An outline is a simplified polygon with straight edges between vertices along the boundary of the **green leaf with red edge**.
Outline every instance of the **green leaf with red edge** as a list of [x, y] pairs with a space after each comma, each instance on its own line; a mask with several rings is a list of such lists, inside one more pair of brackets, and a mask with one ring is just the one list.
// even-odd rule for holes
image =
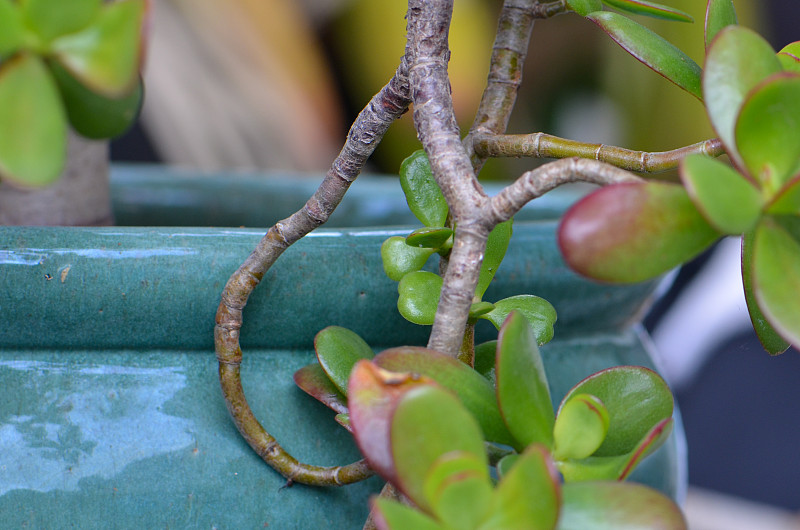
[[737, 25], [738, 21], [733, 2], [733, 0], [708, 0], [705, 18], [704, 32], [706, 49], [716, 35], [724, 28], [731, 25]]
[[452, 451], [440, 456], [426, 474], [423, 487], [425, 496], [438, 520], [444, 523], [450, 528], [475, 528], [487, 515], [493, 491], [486, 460], [464, 451]]
[[445, 526], [440, 525], [437, 521], [425, 514], [409, 506], [393, 500], [375, 496], [372, 501], [372, 510], [376, 527], [380, 530], [404, 530], [408, 529], [423, 530], [448, 530]]
[[667, 6], [643, 0], [603, 0], [603, 3], [619, 10], [633, 14], [668, 20], [683, 22], [694, 22], [693, 17], [687, 13], [681, 10]]
[[503, 476], [496, 488], [492, 500], [491, 514], [485, 522], [477, 528], [481, 530], [501, 530], [513, 528], [538, 529], [553, 529], [559, 518], [562, 494], [558, 473], [547, 449], [540, 445], [531, 445], [516, 459], [513, 466]]
[[425, 385], [433, 384], [433, 380], [420, 375], [404, 373], [399, 374], [382, 369], [370, 361], [363, 360], [354, 365], [347, 391], [351, 427], [357, 445], [372, 469], [387, 481], [396, 483], [397, 476], [391, 449], [391, 420], [393, 412], [403, 395], [413, 389]]
[[22, 15], [18, 5], [10, 0], [0, 0], [0, 55], [10, 54], [18, 49], [23, 45], [25, 37], [25, 27], [22, 19]]
[[336, 388], [345, 395], [347, 394], [348, 381], [352, 370], [357, 361], [374, 357], [374, 353], [367, 343], [357, 334], [349, 329], [337, 326], [329, 326], [317, 333], [314, 340], [314, 347], [320, 365]]
[[767, 208], [767, 213], [776, 214], [800, 215], [800, 173], [784, 185], [780, 192], [773, 197], [772, 201]]
[[590, 394], [600, 399], [606, 406], [609, 416], [609, 424], [608, 433], [603, 443], [593, 455], [598, 456], [614, 456], [626, 454], [633, 450], [655, 425], [672, 416], [674, 403], [673, 397], [667, 384], [655, 371], [639, 366], [617, 366], [600, 371], [588, 377], [573, 387], [564, 397], [559, 408], [559, 412], [572, 397], [579, 394]]
[[553, 447], [553, 428], [555, 416], [546, 375], [540, 353], [531, 326], [522, 314], [515, 311], [510, 314], [501, 328], [498, 338], [496, 369], [496, 393], [501, 413], [508, 429], [517, 441], [515, 445], [518, 449], [536, 443], [541, 443], [549, 448]]
[[761, 191], [750, 181], [729, 166], [718, 160], [702, 155], [690, 155], [681, 162], [680, 169], [681, 178], [688, 193], [698, 209], [713, 227], [724, 234], [735, 235], [741, 234], [751, 229], [760, 217], [763, 206]]
[[751, 321], [754, 329], [764, 349], [771, 355], [779, 355], [788, 349], [789, 345], [775, 330], [765, 316], [758, 304], [753, 288], [753, 250], [754, 232], [748, 232], [742, 238], [742, 275], [745, 298]]
[[494, 309], [479, 317], [491, 322], [499, 330], [509, 314], [513, 311], [518, 311], [526, 318], [532, 327], [538, 345], [542, 345], [550, 341], [554, 335], [553, 326], [557, 318], [556, 312], [552, 305], [545, 299], [532, 295], [517, 295], [499, 301], [494, 304]]
[[607, 33], [624, 49], [635, 58], [679, 87], [701, 100], [703, 96], [701, 90], [701, 68], [689, 57], [683, 52], [660, 36], [640, 24], [621, 15], [611, 12], [597, 12], [591, 14], [587, 17], [595, 22]]
[[384, 271], [389, 278], [395, 281], [399, 281], [408, 273], [420, 270], [435, 251], [435, 249], [429, 248], [420, 248], [408, 245], [404, 237], [398, 236], [392, 236], [383, 242], [381, 246], [381, 254]]
[[398, 285], [399, 296], [397, 305], [400, 313], [403, 317], [413, 323], [421, 325], [433, 325], [443, 283], [442, 277], [427, 271], [414, 271], [403, 276]]
[[735, 125], [735, 138], [738, 151], [751, 175], [759, 181], [770, 197], [775, 195], [790, 179], [800, 173], [800, 74], [784, 73], [772, 76], [752, 90], [744, 101]]
[[575, 482], [591, 480], [625, 480], [639, 464], [644, 459], [665, 443], [672, 431], [674, 421], [669, 417], [656, 424], [631, 450], [624, 454], [608, 456], [598, 456], [594, 455], [581, 459], [569, 459], [559, 460], [557, 464], [560, 471], [566, 482]]
[[136, 87], [130, 94], [118, 99], [107, 98], [88, 89], [79, 82], [65, 69], [56, 62], [51, 62], [50, 68], [58, 84], [71, 126], [82, 136], [92, 139], [112, 138], [120, 135], [129, 129], [138, 116], [143, 100], [144, 90], [141, 78]]
[[599, 189], [573, 205], [563, 218], [558, 233], [558, 241], [565, 260], [570, 267], [581, 274], [598, 280], [610, 282], [636, 282], [653, 278], [691, 259], [711, 244], [719, 235], [697, 210], [682, 186], [662, 182], [650, 181], [612, 185]]
[[100, 11], [102, 0], [21, 0], [20, 5], [26, 19], [31, 27], [45, 42], [49, 42], [56, 37], [81, 30], [91, 23]]
[[346, 397], [332, 382], [319, 364], [316, 363], [299, 368], [294, 374], [293, 378], [296, 385], [302, 390], [339, 414], [348, 412]]
[[464, 405], [478, 421], [486, 439], [495, 442], [510, 445], [513, 441], [500, 414], [493, 387], [487, 379], [468, 366], [454, 358], [427, 348], [407, 346], [385, 350], [374, 358], [374, 363], [384, 369], [395, 372], [407, 372], [419, 374], [435, 380], [438, 384], [456, 394]]
[[479, 274], [479, 279], [476, 287], [475, 296], [480, 299], [483, 295], [494, 277], [506, 253], [512, 234], [513, 219], [498, 224], [490, 233], [488, 237], [485, 251]]
[[400, 183], [410, 210], [426, 227], [444, 227], [449, 210], [444, 196], [434, 178], [428, 158], [424, 150], [417, 150], [402, 162], [400, 169]]
[[24, 53], [0, 63], [0, 178], [19, 185], [33, 187], [44, 186], [57, 180], [64, 165], [66, 154], [67, 123], [64, 109], [54, 80], [40, 58]]
[[434, 508], [425, 495], [425, 478], [434, 465], [442, 456], [455, 451], [469, 453], [480, 459], [488, 466], [481, 429], [476, 420], [462, 404], [456, 395], [438, 386], [432, 384], [419, 386], [401, 396], [391, 416], [390, 438], [391, 442], [391, 452], [397, 475], [396, 485], [416, 504], [429, 513]]
[[736, 148], [734, 132], [736, 118], [748, 92], [769, 76], [781, 71], [781, 65], [769, 43], [752, 30], [739, 26], [729, 26], [720, 30], [708, 48], [703, 73], [703, 96], [712, 126], [723, 143], [727, 152], [738, 166], [742, 164]]
[[556, 418], [554, 428], [554, 448], [553, 455], [556, 460], [585, 458], [591, 455], [600, 447], [608, 432], [610, 418], [607, 409], [600, 399], [590, 394], [574, 394], [561, 408]]
[[781, 64], [784, 71], [800, 73], [800, 41], [792, 42], [779, 51], [777, 57]]
[[795, 216], [765, 217], [756, 229], [752, 259], [753, 273], [753, 290], [759, 306], [776, 331], [786, 340], [796, 347], [800, 346], [800, 269], [800, 217]]
[[51, 47], [55, 57], [67, 70], [83, 84], [92, 90], [106, 97], [117, 98], [127, 95], [136, 87], [143, 48], [141, 37], [146, 5], [143, 0], [121, 0], [108, 4], [104, 4], [100, 12], [90, 25], [80, 31], [59, 37], [53, 41]]
[[602, 5], [600, 0], [566, 0], [567, 8], [582, 16], [588, 15], [589, 13], [602, 10]]
[[643, 529], [662, 530], [687, 530], [687, 524], [679, 507], [669, 498], [656, 490], [640, 484], [619, 482], [585, 482], [564, 484], [562, 513], [556, 530], [639, 530]]

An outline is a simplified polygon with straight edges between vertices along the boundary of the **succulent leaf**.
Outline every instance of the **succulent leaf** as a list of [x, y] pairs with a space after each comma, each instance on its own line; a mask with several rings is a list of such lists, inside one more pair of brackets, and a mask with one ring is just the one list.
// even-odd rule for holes
[[738, 21], [733, 2], [733, 0], [708, 0], [705, 18], [704, 32], [705, 40], [705, 47], [707, 48], [718, 33], [724, 28], [731, 25], [737, 25]]
[[134, 90], [137, 82], [143, 47], [141, 35], [146, 5], [144, 0], [122, 0], [112, 3], [104, 4], [92, 23], [81, 30], [61, 36], [52, 41], [51, 46], [55, 57], [74, 77], [91, 90], [110, 98], [120, 98]]
[[697, 210], [683, 187], [668, 183], [649, 181], [611, 185], [599, 189], [575, 204], [564, 216], [559, 227], [558, 239], [562, 254], [570, 267], [581, 274], [598, 280], [610, 282], [638, 282], [655, 277], [693, 258], [712, 243], [719, 235]]
[[557, 530], [637, 530], [646, 528], [664, 530], [687, 530], [687, 524], [679, 507], [670, 499], [658, 491], [640, 484], [619, 482], [585, 482], [565, 484], [563, 488], [563, 504], [562, 515], [558, 523]]
[[511, 444], [513, 439], [506, 428], [500, 413], [493, 388], [487, 379], [463, 363], [452, 357], [426, 348], [406, 346], [385, 350], [374, 358], [374, 363], [384, 369], [394, 372], [405, 372], [418, 374], [428, 377], [457, 395], [464, 405], [478, 421], [486, 439], [498, 443]]
[[444, 227], [449, 210], [445, 199], [433, 176], [432, 170], [426, 154], [423, 150], [417, 150], [402, 162], [400, 170], [400, 182], [409, 207], [412, 212], [426, 227]]
[[683, 52], [660, 36], [638, 23], [621, 15], [611, 12], [595, 12], [586, 17], [592, 20], [626, 51], [635, 58], [679, 87], [701, 100], [703, 96], [701, 89], [701, 68], [689, 57]]
[[680, 167], [681, 177], [689, 195], [699, 210], [713, 227], [723, 234], [738, 235], [750, 230], [760, 217], [763, 206], [763, 201], [760, 190], [749, 180], [730, 167], [718, 160], [702, 155], [690, 155], [683, 160]]
[[416, 271], [407, 274], [401, 279], [398, 288], [399, 295], [398, 302], [398, 309], [402, 316], [413, 323], [421, 325], [433, 325], [443, 283], [442, 277], [427, 271]]
[[487, 240], [485, 255], [480, 270], [478, 283], [476, 287], [475, 297], [481, 298], [485, 292], [495, 275], [506, 253], [512, 234], [513, 219], [498, 224], [490, 233]]
[[347, 395], [348, 382], [352, 369], [360, 359], [373, 359], [374, 353], [367, 343], [356, 333], [348, 329], [337, 326], [329, 326], [317, 333], [314, 340], [314, 346], [319, 363], [331, 381], [342, 394]]
[[763, 80], [775, 73], [781, 71], [781, 65], [769, 43], [752, 30], [739, 26], [728, 26], [718, 32], [707, 51], [703, 74], [703, 96], [712, 126], [723, 143], [727, 152], [738, 166], [743, 165], [736, 146], [734, 130], [737, 116], [748, 93]]
[[517, 295], [495, 302], [493, 310], [479, 317], [491, 322], [499, 330], [505, 320], [512, 311], [517, 311], [523, 315], [531, 325], [538, 345], [540, 346], [550, 341], [554, 335], [553, 326], [557, 318], [556, 312], [552, 305], [545, 299], [532, 295]]
[[755, 295], [753, 283], [753, 250], [754, 232], [748, 232], [742, 238], [742, 275], [745, 298], [752, 325], [764, 349], [771, 355], [777, 355], [786, 351], [790, 344], [784, 340], [772, 326], [760, 308]]
[[420, 507], [429, 512], [433, 509], [431, 502], [425, 495], [425, 480], [429, 472], [440, 458], [453, 452], [470, 453], [488, 467], [481, 430], [475, 419], [464, 407], [456, 396], [443, 388], [433, 385], [422, 385], [410, 390], [400, 398], [391, 418], [390, 436], [392, 456], [397, 474], [397, 486]]
[[782, 73], [770, 78], [750, 92], [743, 103], [735, 125], [735, 138], [737, 149], [749, 172], [764, 188], [771, 198], [792, 178], [800, 174], [800, 74]]
[[800, 268], [800, 217], [794, 216], [770, 217], [764, 219], [756, 229], [752, 259], [753, 273], [753, 288], [758, 305], [774, 328], [783, 338], [796, 347], [800, 345]]
[[629, 453], [635, 448], [654, 426], [672, 416], [674, 403], [672, 395], [665, 381], [655, 371], [639, 366], [617, 366], [595, 373], [574, 386], [563, 399], [559, 409], [559, 414], [569, 400], [580, 394], [590, 394], [600, 399], [607, 409], [609, 417], [608, 435], [594, 454], [598, 456], [615, 456]]
[[40, 58], [23, 52], [0, 64], [0, 178], [21, 186], [32, 187], [44, 186], [57, 180], [64, 165], [66, 156], [67, 121], [64, 109], [52, 76]]
[[497, 398], [503, 418], [510, 432], [518, 442], [517, 447], [526, 447], [537, 442], [552, 449], [554, 417], [553, 406], [544, 366], [530, 325], [523, 315], [517, 312], [512, 312], [501, 327], [498, 340], [496, 368], [496, 388]]
[[603, 0], [604, 3], [619, 10], [634, 14], [647, 16], [662, 19], [683, 22], [694, 22], [693, 17], [684, 11], [668, 6], [643, 0]]
[[408, 273], [420, 270], [435, 251], [433, 248], [420, 248], [408, 245], [404, 237], [398, 236], [392, 236], [383, 242], [381, 249], [381, 254], [384, 271], [389, 278], [395, 281], [399, 281]]

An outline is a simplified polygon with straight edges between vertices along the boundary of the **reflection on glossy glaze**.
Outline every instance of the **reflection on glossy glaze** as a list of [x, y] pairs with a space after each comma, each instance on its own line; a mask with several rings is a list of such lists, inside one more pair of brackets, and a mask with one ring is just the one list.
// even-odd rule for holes
[[[45, 492], [55, 490], [76, 491], [81, 480], [90, 477], [109, 478], [120, 472], [130, 463], [179, 450], [195, 443], [193, 421], [167, 414], [164, 407], [186, 384], [185, 375], [177, 368], [142, 368], [126, 366], [93, 365], [80, 367], [63, 363], [14, 360], [0, 362], [0, 379], [7, 381], [24, 379], [24, 383], [17, 385], [18, 394], [13, 396], [19, 413], [0, 418], [0, 496], [11, 490], [21, 489]], [[57, 389], [50, 382], [54, 378], [64, 378], [65, 384]]]

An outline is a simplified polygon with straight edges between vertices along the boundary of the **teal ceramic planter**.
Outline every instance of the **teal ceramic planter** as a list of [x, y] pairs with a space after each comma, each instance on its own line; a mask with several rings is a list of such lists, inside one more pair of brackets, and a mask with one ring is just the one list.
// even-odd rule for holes
[[[116, 168], [112, 185], [118, 222], [129, 225], [158, 224], [172, 227], [56, 228], [0, 228], [0, 498], [0, 527], [10, 528], [360, 528], [367, 513], [367, 498], [381, 487], [377, 478], [346, 488], [282, 487], [285, 481], [259, 460], [237, 433], [228, 416], [218, 388], [212, 331], [221, 287], [263, 234], [264, 228], [181, 228], [186, 224], [266, 226], [300, 206], [318, 181], [223, 175], [195, 178], [159, 168]], [[350, 436], [333, 421], [333, 414], [294, 387], [291, 373], [313, 360], [313, 334], [328, 325], [346, 325], [363, 336], [376, 350], [403, 344], [424, 344], [428, 329], [407, 323], [396, 313], [396, 284], [382, 274], [379, 244], [391, 234], [409, 232], [402, 228], [366, 228], [372, 224], [411, 224], [396, 180], [364, 179], [356, 184], [329, 226], [291, 247], [271, 270], [246, 309], [241, 343], [244, 349], [243, 383], [254, 412], [291, 453], [305, 462], [324, 465], [344, 464], [359, 458]], [[564, 268], [555, 245], [555, 217], [575, 196], [566, 192], [549, 196], [519, 216], [509, 253], [485, 299], [494, 300], [514, 294], [534, 293], [550, 300], [559, 312], [555, 341], [542, 348], [555, 399], [559, 399], [571, 385], [592, 372], [617, 364], [653, 365], [646, 339], [635, 320], [653, 291], [653, 283], [624, 287], [591, 284]], [[636, 472], [634, 478], [680, 498], [685, 481], [680, 420], [674, 436]]]

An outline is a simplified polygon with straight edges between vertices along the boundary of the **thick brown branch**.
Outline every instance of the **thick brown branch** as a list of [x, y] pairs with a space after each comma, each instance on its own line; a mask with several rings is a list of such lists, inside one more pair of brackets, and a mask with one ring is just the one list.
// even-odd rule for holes
[[526, 135], [502, 135], [480, 134], [475, 136], [473, 143], [476, 154], [485, 157], [513, 157], [558, 158], [579, 157], [601, 161], [629, 171], [656, 173], [673, 169], [688, 155], [697, 153], [717, 157], [725, 152], [719, 139], [712, 139], [670, 151], [660, 152], [651, 152], [637, 151], [601, 144], [579, 142], [561, 138], [540, 132]]
[[641, 181], [640, 177], [626, 171], [602, 162], [574, 157], [546, 164], [536, 169], [525, 173], [513, 183], [505, 188], [490, 200], [487, 211], [487, 215], [491, 220], [492, 226], [511, 218], [527, 203], [564, 184], [576, 182], [583, 182], [604, 185], [626, 182]]
[[242, 325], [242, 312], [250, 294], [270, 267], [289, 246], [325, 222], [337, 206], [390, 125], [407, 110], [410, 100], [406, 63], [403, 61], [391, 81], [376, 95], [359, 115], [351, 128], [344, 146], [316, 192], [299, 211], [269, 229], [256, 248], [226, 284], [216, 316], [215, 345], [219, 366], [220, 382], [228, 409], [239, 431], [251, 447], [271, 466], [291, 481], [317, 485], [340, 485], [362, 480], [371, 475], [371, 471], [362, 460], [351, 465], [328, 468], [301, 464], [282, 448], [257, 420], [249, 407], [241, 385], [240, 372], [242, 353], [239, 342], [239, 332]]

